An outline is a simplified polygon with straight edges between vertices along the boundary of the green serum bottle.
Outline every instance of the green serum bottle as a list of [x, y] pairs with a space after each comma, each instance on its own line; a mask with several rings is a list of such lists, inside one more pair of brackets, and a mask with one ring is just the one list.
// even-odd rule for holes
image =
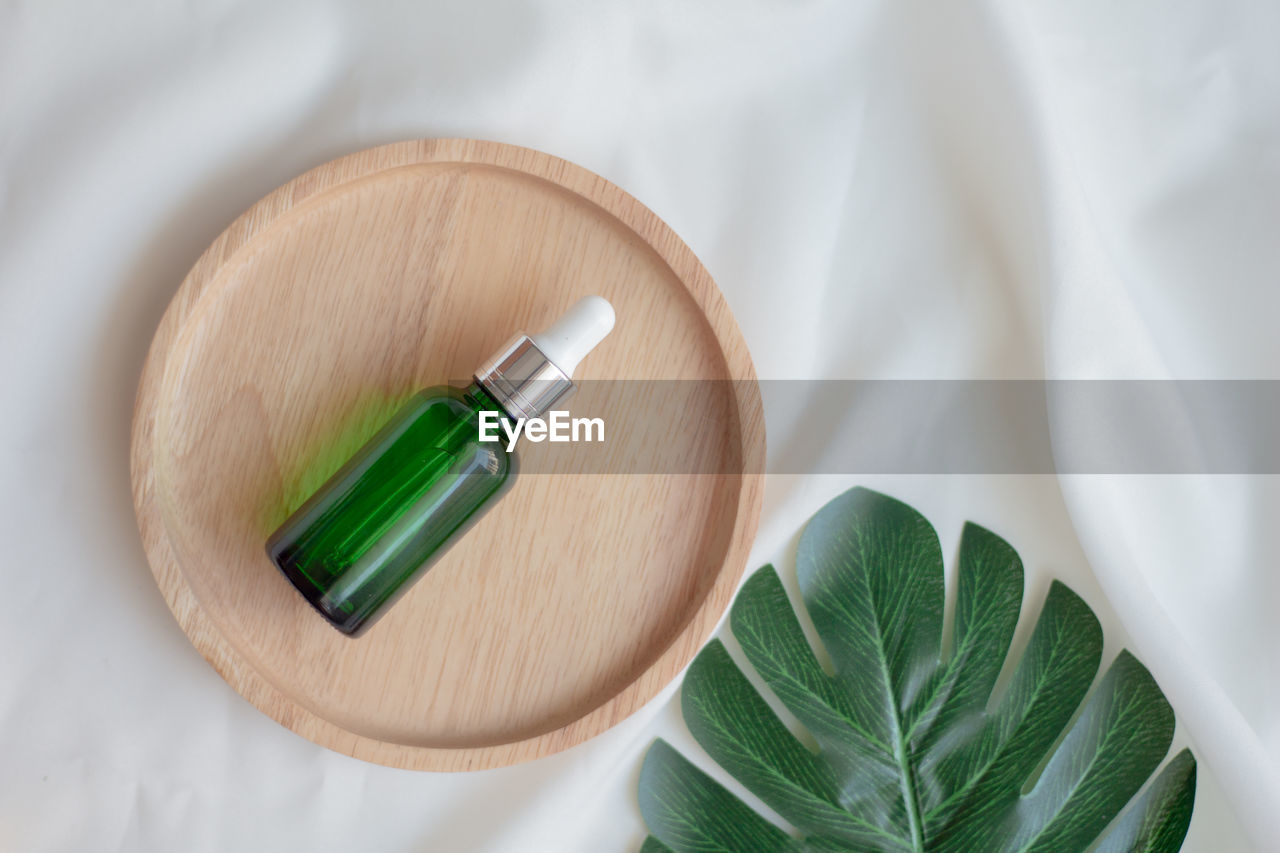
[[267, 552], [273, 562], [319, 613], [342, 633], [357, 637], [393, 604], [408, 588], [512, 486], [518, 467], [516, 451], [508, 449], [506, 438], [497, 442], [480, 442], [480, 415], [490, 411], [505, 419], [542, 417], [576, 390], [571, 375], [578, 364], [614, 327], [614, 311], [603, 297], [588, 296], [575, 303], [554, 325], [538, 335], [517, 334], [477, 369], [473, 383], [464, 388], [447, 386], [426, 389], [413, 396], [389, 422], [267, 539]]

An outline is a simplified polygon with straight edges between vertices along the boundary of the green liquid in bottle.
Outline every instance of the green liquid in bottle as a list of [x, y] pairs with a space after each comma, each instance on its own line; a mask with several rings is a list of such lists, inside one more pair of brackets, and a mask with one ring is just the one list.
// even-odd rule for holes
[[500, 442], [480, 443], [477, 422], [481, 411], [503, 411], [482, 387], [475, 383], [467, 388], [439, 387], [419, 392], [267, 540], [269, 557], [317, 610], [337, 629], [354, 637], [368, 628], [408, 587], [510, 487], [517, 469], [517, 457]]

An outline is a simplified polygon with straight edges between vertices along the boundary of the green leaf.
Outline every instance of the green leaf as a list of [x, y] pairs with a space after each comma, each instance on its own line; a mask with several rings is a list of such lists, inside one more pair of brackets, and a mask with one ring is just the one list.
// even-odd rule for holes
[[652, 836], [648, 836], [643, 843], [640, 849], [639, 853], [673, 853], [675, 852]]
[[731, 611], [730, 627], [751, 667], [794, 720], [782, 720], [718, 641], [711, 642], [692, 663], [682, 690], [682, 709], [690, 731], [712, 759], [790, 825], [776, 826], [660, 740], [651, 748], [642, 771], [639, 801], [656, 851], [1035, 851], [1177, 851], [1186, 833], [1194, 795], [1194, 759], [1185, 751], [1127, 808], [1167, 753], [1174, 727], [1172, 710], [1147, 670], [1127, 652], [1121, 653], [1090, 696], [1104, 644], [1099, 623], [1084, 601], [1059, 582], [1051, 585], [1027, 645], [1004, 687], [996, 691], [1021, 611], [1024, 582], [1021, 561], [1009, 543], [981, 527], [967, 524], [961, 537], [954, 625], [944, 639], [945, 594], [942, 554], [935, 531], [920, 514], [900, 501], [856, 488], [828, 503], [806, 526], [798, 545], [796, 570], [803, 603], [821, 645], [815, 650], [777, 573], [769, 565], [747, 580]]
[[792, 849], [792, 840], [787, 834], [759, 816], [725, 788], [691, 763], [662, 740], [657, 740], [649, 749], [642, 767], [640, 783], [640, 806], [651, 832], [664, 844], [677, 851], [699, 851], [703, 853], [775, 853]]
[[1107, 834], [1097, 849], [1097, 853], [1127, 853], [1131, 851], [1150, 853], [1178, 849], [1191, 821], [1196, 785], [1196, 766], [1194, 756], [1187, 750], [1183, 750], [1175, 757]]

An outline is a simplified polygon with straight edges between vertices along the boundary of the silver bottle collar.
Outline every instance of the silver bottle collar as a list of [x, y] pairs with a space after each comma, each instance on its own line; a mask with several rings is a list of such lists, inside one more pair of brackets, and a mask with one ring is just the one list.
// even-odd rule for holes
[[484, 362], [475, 372], [475, 379], [502, 407], [509, 416], [528, 419], [545, 415], [556, 404], [568, 398], [577, 389], [572, 380], [543, 353], [529, 336], [521, 333], [515, 335], [492, 357]]

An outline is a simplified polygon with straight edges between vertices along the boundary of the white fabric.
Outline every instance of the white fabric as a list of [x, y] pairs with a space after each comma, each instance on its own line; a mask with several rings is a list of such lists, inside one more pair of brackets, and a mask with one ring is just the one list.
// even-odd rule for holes
[[[187, 644], [155, 588], [136, 536], [128, 488], [128, 429], [138, 370], [160, 314], [195, 256], [240, 210], [292, 175], [345, 152], [412, 136], [473, 136], [537, 147], [583, 164], [628, 189], [668, 221], [707, 263], [737, 316], [762, 377], [977, 378], [1277, 378], [1280, 349], [1273, 327], [1280, 310], [1280, 7], [1262, 0], [959, 0], [701, 0], [697, 2], [342, 2], [334, 0], [73, 3], [0, 3], [0, 507], [4, 606], [0, 640], [0, 848], [19, 850], [289, 850], [594, 851], [635, 849], [644, 835], [633, 794], [643, 749], [664, 736], [706, 765], [680, 721], [674, 689], [595, 741], [530, 765], [459, 776], [412, 773], [365, 764], [318, 748], [260, 714], [226, 686]], [[1103, 617], [1109, 657], [1129, 645], [1147, 662], [1179, 712], [1178, 744], [1194, 747], [1202, 773], [1188, 851], [1280, 848], [1280, 637], [1276, 559], [1280, 485], [1266, 477], [795, 477], [772, 477], [751, 568], [772, 559], [785, 569], [801, 522], [838, 491], [859, 481], [913, 502], [934, 522], [950, 551], [966, 517], [1006, 535], [1027, 560], [1031, 613], [1054, 576], [1072, 584]], [[768, 412], [771, 444], [783, 443], [798, 412]]]

